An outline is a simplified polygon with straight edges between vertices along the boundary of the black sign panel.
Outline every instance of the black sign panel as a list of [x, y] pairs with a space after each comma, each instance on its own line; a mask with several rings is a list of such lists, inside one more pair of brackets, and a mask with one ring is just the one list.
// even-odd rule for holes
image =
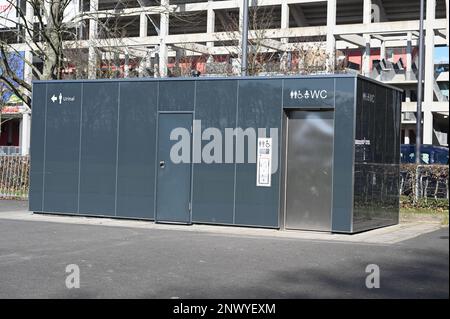
[[318, 78], [316, 79], [288, 79], [284, 80], [283, 99], [283, 107], [288, 108], [302, 108], [306, 107], [311, 108], [334, 108], [334, 83], [335, 79], [330, 79]]

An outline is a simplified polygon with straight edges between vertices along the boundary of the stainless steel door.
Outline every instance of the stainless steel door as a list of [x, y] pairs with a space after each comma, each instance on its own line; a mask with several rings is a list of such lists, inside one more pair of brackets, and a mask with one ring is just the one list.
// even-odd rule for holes
[[293, 111], [288, 115], [287, 136], [286, 204], [285, 228], [294, 229], [331, 231], [332, 183], [332, 177], [334, 121], [334, 111]]
[[[160, 113], [158, 121], [158, 149], [157, 174], [156, 205], [156, 222], [191, 223], [190, 210], [191, 178], [191, 172], [190, 153], [189, 156], [189, 163], [182, 162], [178, 163], [173, 162], [170, 157], [171, 149], [177, 141], [170, 140], [171, 131], [176, 128], [182, 128], [190, 133], [192, 122], [192, 114], [180, 113]], [[183, 150], [190, 152], [191, 150]]]

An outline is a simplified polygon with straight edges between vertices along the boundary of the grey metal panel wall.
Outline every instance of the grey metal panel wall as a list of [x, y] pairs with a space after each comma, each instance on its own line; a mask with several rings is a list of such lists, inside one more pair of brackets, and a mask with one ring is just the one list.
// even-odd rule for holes
[[31, 136], [30, 155], [31, 161], [30, 180], [29, 203], [29, 211], [42, 212], [43, 180], [44, 158], [44, 147], [45, 125], [46, 92], [47, 85], [43, 83], [33, 85], [33, 100], [32, 117]]
[[[193, 222], [216, 223], [233, 224], [234, 198], [234, 180], [235, 163], [228, 164], [224, 163], [225, 151], [225, 144], [222, 138], [222, 163], [195, 163], [193, 169], [193, 197], [192, 216]], [[196, 91], [195, 119], [201, 120], [202, 129], [213, 128], [219, 129], [224, 139], [225, 135], [225, 128], [236, 128], [236, 122], [237, 94], [238, 81], [234, 80], [224, 80], [220, 81], [198, 81]], [[202, 142], [202, 148], [210, 142], [206, 140]]]
[[386, 129], [390, 133], [386, 135], [391, 138], [385, 142], [391, 147], [387, 150], [394, 155], [385, 161], [389, 170], [388, 178], [386, 181], [387, 187], [386, 192], [388, 205], [387, 206], [388, 210], [386, 216], [388, 220], [388, 224], [395, 224], [399, 222], [400, 184], [400, 146], [401, 126], [400, 128], [401, 120], [401, 94], [397, 91], [387, 89], [387, 103], [388, 111], [391, 115], [390, 120]]
[[167, 81], [159, 81], [159, 111], [193, 111], [195, 102], [195, 81], [171, 80]]
[[393, 101], [392, 105], [394, 109], [394, 120], [393, 118], [394, 126], [394, 135], [395, 133], [394, 139], [396, 143], [395, 151], [396, 151], [394, 156], [393, 161], [396, 165], [398, 163], [400, 166], [400, 156], [401, 134], [401, 114], [402, 100], [402, 96], [403, 92], [393, 90], [392, 95]]
[[[77, 213], [78, 207], [79, 152], [81, 105], [81, 98], [82, 83], [53, 83], [47, 85], [46, 137], [45, 144], [45, 174], [44, 189], [43, 210], [53, 212]], [[49, 99], [53, 96], [53, 100]]]
[[[86, 82], [84, 88], [81, 109], [81, 140], [79, 131], [67, 137], [70, 143], [62, 154], [57, 154], [57, 141], [50, 136], [47, 141], [52, 144], [48, 150], [51, 172], [64, 172], [67, 168], [58, 167], [57, 162], [67, 158], [74, 169], [73, 174], [68, 174], [72, 190], [74, 177], [77, 171], [74, 162], [77, 152], [81, 156], [79, 193], [74, 191], [79, 200], [78, 214], [147, 218], [153, 218], [154, 188], [156, 111], [186, 111], [194, 111], [196, 119], [202, 120], [202, 127], [217, 127], [223, 131], [225, 127], [265, 128], [269, 136], [269, 128], [278, 128], [277, 145], [278, 170], [272, 177], [272, 188], [256, 187], [256, 164], [194, 164], [193, 185], [193, 221], [198, 222], [277, 227], [279, 214], [279, 198], [281, 122], [283, 105], [289, 106], [289, 102], [283, 102], [289, 94], [290, 86], [285, 87], [282, 93], [282, 82], [290, 82], [294, 88], [311, 79], [259, 79], [187, 80]], [[355, 78], [342, 77], [337, 79], [320, 79], [324, 84], [329, 82], [336, 83], [335, 104], [335, 134], [333, 189], [333, 231], [351, 232], [352, 202], [353, 147]], [[34, 90], [32, 162], [30, 201], [30, 210], [41, 211], [42, 174], [44, 162], [45, 105], [48, 101], [49, 95], [45, 93], [45, 86], [57, 84], [37, 83]], [[73, 116], [63, 135], [77, 129], [77, 106], [63, 117]], [[73, 195], [65, 206], [58, 207], [71, 214], [73, 206]], [[48, 133], [55, 134], [57, 123], [50, 123]], [[50, 191], [59, 182], [49, 177]], [[48, 211], [62, 203], [49, 201]], [[400, 112], [394, 116], [400, 124]], [[75, 87], [81, 83], [67, 82]], [[328, 102], [319, 107], [331, 107]], [[319, 106], [315, 103], [306, 107]]]
[[98, 83], [90, 83], [84, 86], [82, 108], [82, 125], [81, 148], [80, 179], [79, 206], [79, 213], [88, 214], [115, 216], [115, 207], [117, 147], [118, 102], [119, 82], [100, 82]]
[[355, 157], [354, 209], [353, 224], [353, 231], [356, 232], [397, 223], [399, 211], [399, 172], [400, 128], [400, 97], [399, 92], [381, 85], [358, 78], [355, 146], [356, 150]]
[[[248, 163], [243, 164], [236, 164], [236, 183], [235, 206], [235, 223], [243, 225], [253, 225], [273, 227], [278, 227], [279, 193], [279, 180], [280, 174], [278, 169], [276, 173], [272, 175], [272, 187], [256, 187], [256, 164]], [[238, 121], [237, 126], [244, 129], [249, 127], [254, 128], [266, 128], [266, 135], [269, 136], [269, 128], [277, 128], [279, 136], [281, 134], [282, 90], [282, 81], [278, 80], [268, 80], [242, 80], [239, 84], [238, 109]], [[280, 154], [280, 143], [277, 143], [277, 154]], [[278, 142], [281, 138], [277, 136]]]
[[117, 216], [139, 218], [154, 219], [155, 160], [156, 145], [156, 122], [158, 91], [158, 82], [120, 82], [120, 96], [118, 154], [117, 189]]
[[333, 188], [332, 232], [351, 232], [352, 215], [353, 203], [352, 199], [353, 193], [353, 160], [355, 108], [355, 93], [356, 79], [352, 78], [343, 78], [335, 81], [335, 126], [334, 130], [335, 134], [334, 139]]

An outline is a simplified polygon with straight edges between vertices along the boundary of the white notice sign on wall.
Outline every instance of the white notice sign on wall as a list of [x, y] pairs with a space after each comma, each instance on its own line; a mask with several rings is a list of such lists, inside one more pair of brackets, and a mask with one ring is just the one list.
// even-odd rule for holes
[[256, 186], [269, 187], [271, 186], [271, 170], [272, 142], [272, 138], [258, 138], [257, 159], [257, 177]]

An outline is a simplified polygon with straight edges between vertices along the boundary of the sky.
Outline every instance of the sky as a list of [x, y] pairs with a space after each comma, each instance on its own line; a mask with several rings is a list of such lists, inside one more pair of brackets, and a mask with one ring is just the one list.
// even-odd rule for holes
[[444, 61], [448, 62], [449, 60], [449, 47], [435, 47], [434, 55], [434, 59], [435, 63], [438, 62]]

